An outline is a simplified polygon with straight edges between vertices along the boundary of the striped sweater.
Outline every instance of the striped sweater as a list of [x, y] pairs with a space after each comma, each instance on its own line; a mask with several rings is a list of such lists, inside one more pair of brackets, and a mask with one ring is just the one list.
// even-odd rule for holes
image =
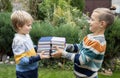
[[[12, 47], [12, 49], [13, 51], [16, 64], [16, 71], [23, 72], [32, 71], [30, 70], [35, 70], [38, 66], [37, 60], [38, 62], [40, 60], [40, 56], [36, 54], [35, 50], [34, 49], [33, 43], [29, 35], [28, 34], [24, 35], [19, 34], [15, 34], [15, 36], [13, 40]], [[32, 72], [31, 73], [32, 75]]]
[[74, 71], [75, 75], [79, 76], [77, 77], [93, 78], [96, 76], [97, 76], [97, 72], [101, 67], [103, 61], [106, 48], [106, 41], [104, 35], [100, 35], [94, 36], [91, 34], [89, 34], [85, 37], [84, 37], [83, 41], [79, 44], [74, 45], [74, 49], [77, 49], [78, 51], [78, 53], [74, 54], [76, 53], [69, 53], [65, 51], [64, 51], [62, 55], [64, 55], [62, 56], [73, 61], [74, 63]]

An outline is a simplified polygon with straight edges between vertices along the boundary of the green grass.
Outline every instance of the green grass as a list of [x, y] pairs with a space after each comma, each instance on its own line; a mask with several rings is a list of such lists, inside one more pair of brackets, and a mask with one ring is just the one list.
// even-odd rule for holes
[[74, 78], [73, 72], [71, 71], [64, 70], [60, 69], [59, 70], [57, 69], [45, 69], [41, 68], [43, 69], [39, 69], [39, 78]]
[[0, 64], [0, 78], [16, 78], [15, 75], [15, 65], [12, 65]]
[[[75, 77], [72, 70], [71, 71], [67, 70], [57, 69], [51, 69], [43, 68], [39, 68], [39, 72], [38, 72], [39, 74], [39, 78], [75, 78]], [[15, 65], [12, 65], [0, 64], [0, 78], [16, 78], [15, 73]], [[115, 72], [115, 74], [114, 72], [112, 76], [107, 76], [100, 74], [99, 73], [99, 78], [120, 78], [120, 73], [119, 72]]]

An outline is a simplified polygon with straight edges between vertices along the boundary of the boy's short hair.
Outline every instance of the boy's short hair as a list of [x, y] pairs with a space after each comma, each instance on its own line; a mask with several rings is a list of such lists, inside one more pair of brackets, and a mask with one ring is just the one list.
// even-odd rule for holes
[[33, 22], [33, 19], [31, 15], [25, 11], [21, 10], [16, 10], [18, 11], [14, 11], [11, 15], [11, 19], [13, 26], [13, 27], [15, 30], [16, 32], [18, 30], [18, 26], [22, 27], [23, 26], [27, 23], [29, 22]]
[[99, 13], [99, 18], [98, 16], [99, 21], [105, 21], [107, 23], [107, 27], [111, 25], [112, 24], [113, 24], [115, 16], [113, 12], [110, 10], [106, 8], [96, 8], [93, 12]]

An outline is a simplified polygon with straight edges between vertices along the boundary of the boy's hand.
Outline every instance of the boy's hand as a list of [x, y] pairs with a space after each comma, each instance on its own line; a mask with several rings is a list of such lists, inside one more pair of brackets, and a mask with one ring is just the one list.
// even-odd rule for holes
[[43, 50], [41, 53], [37, 53], [40, 57], [42, 59], [47, 59], [51, 57], [49, 55], [45, 55], [45, 52]]
[[61, 49], [57, 46], [55, 46], [56, 52], [55, 52], [50, 55], [54, 58], [60, 58], [62, 55], [63, 49]]
[[74, 45], [72, 44], [70, 44], [66, 46], [66, 51], [69, 52], [73, 52], [74, 50]]

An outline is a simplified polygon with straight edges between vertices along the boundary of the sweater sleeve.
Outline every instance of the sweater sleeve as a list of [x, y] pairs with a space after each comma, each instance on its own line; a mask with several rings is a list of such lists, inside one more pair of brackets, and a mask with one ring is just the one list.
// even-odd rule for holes
[[[36, 54], [35, 50], [34, 50], [34, 47], [33, 48], [27, 49], [27, 45], [25, 43], [23, 43], [23, 41], [17, 40], [14, 41], [13, 45], [12, 44], [13, 52], [14, 52], [15, 63], [16, 62], [16, 64], [27, 65], [28, 64], [34, 63], [40, 60], [40, 56]], [[27, 50], [26, 49], [27, 49]]]
[[[100, 44], [101, 43], [99, 43], [95, 41], [91, 42], [87, 44], [85, 43], [80, 45], [84, 46], [82, 47], [81, 48], [79, 52], [80, 53], [69, 53], [64, 51], [63, 53], [62, 53], [64, 57], [71, 60], [75, 63], [79, 65], [81, 65], [85, 64], [94, 59], [97, 60], [103, 59], [105, 50], [105, 46]], [[101, 56], [98, 58], [97, 57], [96, 59], [97, 55]]]
[[99, 61], [99, 62], [103, 60], [106, 47], [106, 43], [102, 44], [104, 43], [100, 43], [100, 41], [96, 40], [92, 40], [84, 39], [84, 41], [82, 45], [83, 45], [82, 49], [80, 50], [78, 54], [76, 54], [74, 58], [74, 62], [78, 64], [79, 65], [87, 64], [89, 62], [94, 60]]
[[36, 62], [40, 60], [41, 60], [39, 55], [35, 55], [37, 56], [25, 57], [21, 58], [20, 63], [18, 64], [24, 65], [31, 64]]

